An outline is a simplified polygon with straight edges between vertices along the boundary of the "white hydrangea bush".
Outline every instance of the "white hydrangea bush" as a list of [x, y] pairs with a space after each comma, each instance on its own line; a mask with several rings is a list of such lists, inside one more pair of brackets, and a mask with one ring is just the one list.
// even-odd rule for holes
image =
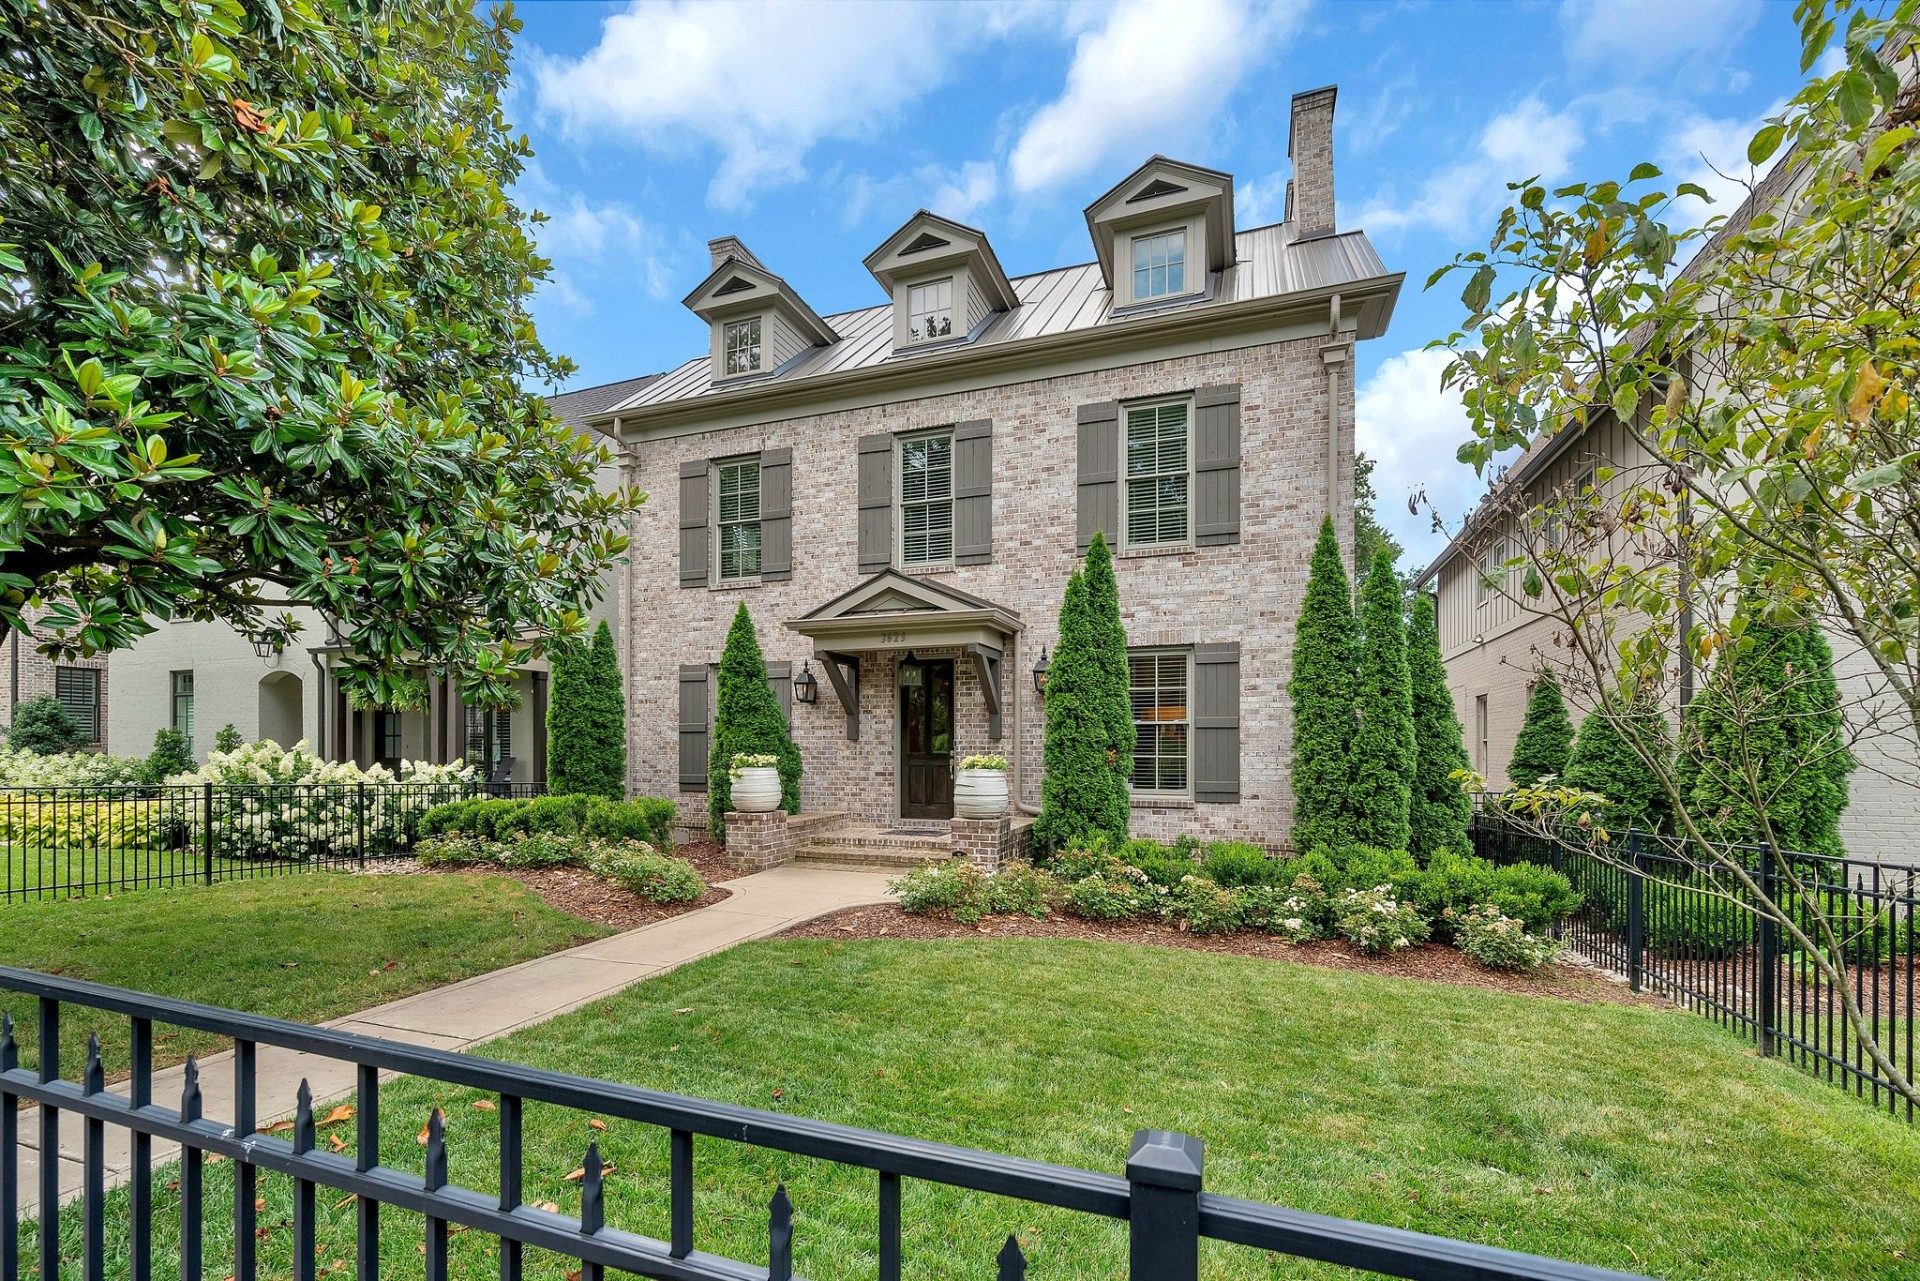
[[0, 739], [0, 788], [33, 789], [122, 786], [139, 782], [144, 761], [137, 757], [119, 757], [98, 753], [71, 752], [45, 755], [11, 747]]
[[1371, 954], [1387, 953], [1408, 948], [1425, 941], [1429, 935], [1429, 925], [1415, 905], [1398, 899], [1391, 884], [1366, 889], [1349, 889], [1334, 897], [1332, 907], [1335, 930], [1361, 950]]

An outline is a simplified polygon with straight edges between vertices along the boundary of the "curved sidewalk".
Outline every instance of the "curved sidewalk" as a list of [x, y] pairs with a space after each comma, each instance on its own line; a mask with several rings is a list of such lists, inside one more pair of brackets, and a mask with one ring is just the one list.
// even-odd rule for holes
[[[464, 1050], [579, 1008], [643, 980], [743, 942], [772, 936], [795, 924], [850, 907], [886, 901], [888, 876], [872, 872], [786, 865], [724, 883], [730, 897], [714, 905], [329, 1021], [325, 1026], [440, 1049]], [[352, 1065], [263, 1047], [257, 1053], [256, 1111], [262, 1125], [291, 1114], [300, 1081], [307, 1080], [317, 1104], [351, 1095], [356, 1085]], [[215, 1120], [234, 1115], [230, 1051], [200, 1059], [204, 1115]], [[61, 1117], [61, 1202], [75, 1199], [82, 1185], [80, 1119], [67, 1113]], [[37, 1128], [22, 1115], [20, 1183], [22, 1214], [37, 1205], [38, 1175]], [[129, 1131], [110, 1126], [107, 1138], [107, 1187], [121, 1186], [129, 1175]], [[179, 1067], [154, 1073], [153, 1099], [162, 1106], [178, 1100], [184, 1077]], [[174, 1158], [174, 1145], [155, 1144], [155, 1166]]]

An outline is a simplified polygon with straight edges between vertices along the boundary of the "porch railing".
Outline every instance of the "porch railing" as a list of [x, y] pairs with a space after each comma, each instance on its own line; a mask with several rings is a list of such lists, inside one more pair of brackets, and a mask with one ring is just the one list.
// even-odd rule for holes
[[[428, 1281], [446, 1281], [450, 1235], [458, 1228], [495, 1239], [502, 1281], [518, 1281], [529, 1246], [579, 1260], [581, 1281], [599, 1281], [608, 1269], [671, 1281], [789, 1281], [794, 1269], [795, 1208], [783, 1184], [768, 1190], [765, 1266], [701, 1250], [695, 1228], [695, 1167], [698, 1146], [718, 1140], [869, 1171], [878, 1205], [876, 1253], [881, 1281], [902, 1277], [903, 1184], [915, 1180], [1126, 1223], [1130, 1281], [1196, 1281], [1203, 1238], [1420, 1281], [1628, 1281], [1626, 1274], [1408, 1231], [1296, 1211], [1207, 1192], [1200, 1139], [1147, 1129], [1135, 1133], [1124, 1177], [880, 1133], [266, 1018], [0, 967], [0, 989], [37, 998], [39, 1062], [22, 1068], [10, 1024], [0, 1031], [0, 1223], [0, 1281], [21, 1276], [19, 1233], [22, 1103], [36, 1104], [40, 1153], [57, 1151], [60, 1113], [79, 1115], [83, 1129], [77, 1205], [63, 1206], [57, 1162], [40, 1164], [38, 1179], [39, 1276], [61, 1276], [61, 1216], [78, 1209], [79, 1274], [98, 1281], [109, 1257], [127, 1251], [135, 1279], [150, 1276], [154, 1253], [155, 1140], [178, 1144], [180, 1277], [199, 1281], [206, 1258], [204, 1165], [211, 1156], [233, 1162], [232, 1277], [255, 1281], [257, 1174], [264, 1171], [293, 1179], [292, 1274], [299, 1281], [318, 1277], [317, 1189], [355, 1197], [356, 1277], [376, 1281], [382, 1236], [402, 1225], [418, 1236]], [[669, 1235], [655, 1239], [608, 1222], [599, 1147], [589, 1142], [581, 1162], [578, 1215], [527, 1204], [523, 1196], [527, 1103], [658, 1127], [669, 1135], [667, 1167], [638, 1177], [667, 1180]], [[383, 1072], [490, 1093], [497, 1116], [499, 1159], [496, 1186], [470, 1189], [450, 1182], [445, 1126], [438, 1110], [425, 1118], [423, 1172], [395, 1169], [379, 1161]], [[286, 1138], [257, 1123], [289, 1101], [258, 1098], [256, 1064], [261, 1047], [279, 1047], [353, 1069], [354, 1142], [316, 1145], [315, 1099], [303, 1081]], [[162, 1023], [231, 1037], [234, 1093], [230, 1118], [209, 1118], [191, 1059], [178, 1101], [154, 1099], [153, 1029]], [[72, 1008], [130, 1019], [133, 1071], [124, 1094], [105, 1089], [96, 1041], [75, 1082], [63, 1078], [54, 1048]], [[109, 1219], [105, 1151], [108, 1126], [132, 1133], [132, 1156], [126, 1212]], [[1029, 1272], [1023, 1249], [1012, 1236], [973, 1272], [1018, 1281]], [[579, 1116], [547, 1112], [543, 1127], [577, 1125]]]

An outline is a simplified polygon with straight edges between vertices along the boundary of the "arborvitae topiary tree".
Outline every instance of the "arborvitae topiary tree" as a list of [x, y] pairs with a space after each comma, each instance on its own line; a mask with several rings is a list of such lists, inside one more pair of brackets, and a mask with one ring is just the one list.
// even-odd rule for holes
[[1349, 762], [1357, 728], [1355, 681], [1357, 642], [1352, 597], [1333, 523], [1325, 519], [1312, 557], [1309, 577], [1296, 632], [1289, 689], [1292, 706], [1291, 779], [1295, 800], [1291, 842], [1298, 852], [1341, 847], [1348, 842], [1347, 805]]
[[1355, 843], [1390, 850], [1405, 850], [1409, 847], [1412, 786], [1416, 761], [1411, 682], [1407, 656], [1401, 587], [1387, 551], [1378, 549], [1362, 593], [1360, 662], [1358, 668], [1359, 723], [1352, 751], [1348, 789], [1350, 836]]
[[1117, 775], [1108, 759], [1111, 729], [1102, 707], [1102, 681], [1086, 578], [1077, 568], [1069, 578], [1060, 614], [1059, 638], [1049, 670], [1044, 703], [1042, 806], [1032, 831], [1037, 848], [1045, 854], [1076, 847], [1096, 839], [1125, 840], [1130, 819], [1130, 804], [1124, 780]]
[[13, 723], [8, 730], [8, 742], [13, 748], [48, 755], [72, 751], [86, 745], [84, 731], [75, 719], [53, 694], [43, 694], [22, 701], [15, 707]]
[[1583, 718], [1561, 781], [1607, 798], [1599, 817], [1611, 829], [1634, 827], [1655, 831], [1665, 826], [1671, 809], [1665, 791], [1621, 730], [1620, 721], [1634, 721], [1634, 737], [1664, 753], [1670, 750], [1666, 720], [1657, 709], [1638, 703], [1624, 705], [1616, 698]]
[[801, 756], [770, 684], [751, 616], [742, 602], [729, 629], [720, 664], [709, 766], [709, 829], [715, 840], [725, 841], [724, 815], [730, 810], [731, 760], [735, 754], [776, 755], [782, 786], [781, 809], [797, 814], [800, 804]]
[[596, 795], [624, 799], [626, 758], [624, 708], [617, 654], [609, 625], [601, 621], [590, 646], [583, 643], [556, 649], [553, 654], [548, 715], [548, 786], [552, 793]]
[[1136, 734], [1131, 702], [1126, 633], [1122, 622], [1113, 559], [1103, 533], [1096, 531], [1087, 554], [1084, 575], [1086, 585], [1091, 652], [1097, 681], [1094, 699], [1106, 729], [1109, 769], [1114, 775], [1120, 800], [1125, 802], [1132, 773]]
[[[216, 733], [213, 745], [213, 750], [225, 753], [230, 753], [236, 751], [245, 744], [245, 739], [234, 724], [230, 722], [223, 725]], [[156, 739], [156, 750], [159, 743]]]
[[140, 767], [142, 781], [155, 785], [164, 783], [169, 777], [193, 771], [196, 765], [193, 753], [184, 733], [173, 728], [163, 728], [156, 731], [152, 749]]
[[1531, 786], [1547, 775], [1564, 776], [1573, 745], [1575, 730], [1556, 679], [1550, 672], [1542, 672], [1534, 683], [1507, 772], [1512, 786]]
[[1410, 850], [1423, 861], [1439, 850], [1461, 853], [1469, 852], [1468, 830], [1472, 815], [1471, 802], [1452, 773], [1469, 768], [1464, 735], [1446, 679], [1446, 671], [1440, 648], [1433, 596], [1424, 592], [1417, 595], [1407, 637], [1416, 757], [1409, 816]]

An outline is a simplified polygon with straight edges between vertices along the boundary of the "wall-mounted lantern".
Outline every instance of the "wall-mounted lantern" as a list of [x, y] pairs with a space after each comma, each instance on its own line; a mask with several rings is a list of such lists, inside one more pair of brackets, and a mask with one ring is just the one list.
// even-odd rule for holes
[[1042, 653], [1032, 669], [1033, 684], [1036, 692], [1044, 695], [1046, 687], [1050, 665], [1047, 648], [1043, 646]]
[[818, 696], [818, 685], [816, 679], [811, 673], [809, 664], [803, 660], [803, 671], [793, 680], [792, 693], [795, 700], [803, 704], [814, 704]]
[[256, 656], [265, 661], [271, 661], [277, 657], [283, 649], [283, 645], [276, 639], [269, 637], [259, 637], [253, 639], [251, 643]]

